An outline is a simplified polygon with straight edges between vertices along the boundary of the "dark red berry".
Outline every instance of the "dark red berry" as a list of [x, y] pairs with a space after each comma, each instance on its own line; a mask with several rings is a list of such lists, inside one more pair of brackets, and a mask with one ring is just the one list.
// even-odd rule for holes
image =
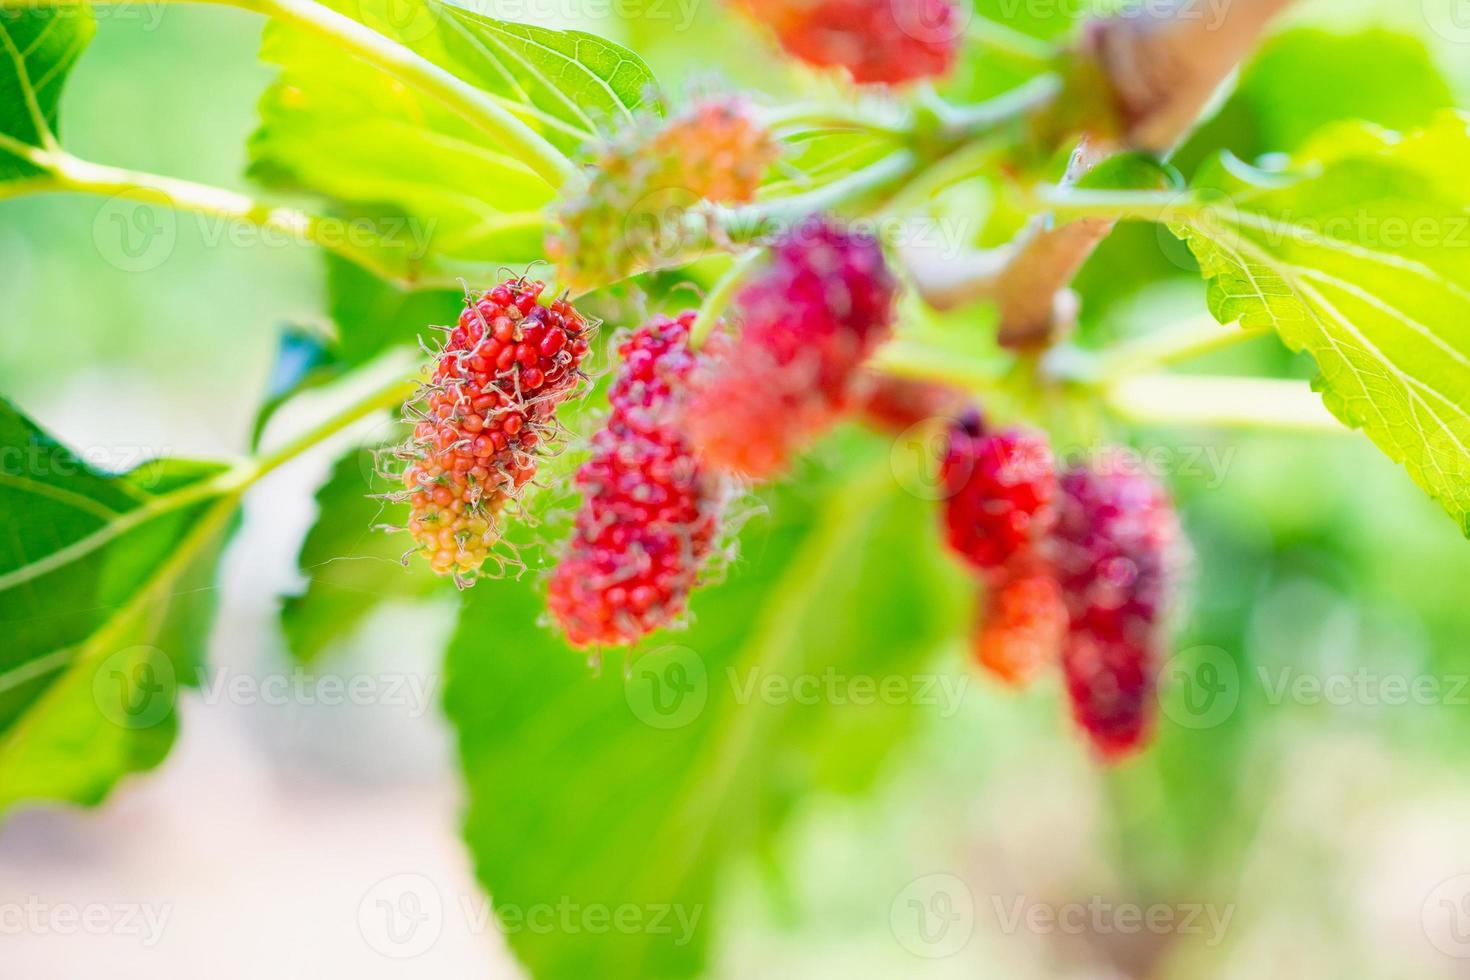
[[593, 438], [590, 458], [579, 468], [575, 482], [584, 495], [569, 545], [552, 575], [547, 601], [551, 612], [573, 646], [631, 644], [650, 631], [666, 626], [683, 612], [688, 595], [717, 538], [724, 499], [723, 482], [698, 462], [678, 423], [684, 389], [700, 357], [689, 349], [689, 332], [696, 315], [691, 311], [674, 320], [657, 316], [618, 344], [620, 367], [608, 394], [611, 408], [606, 424]]
[[940, 472], [946, 496], [942, 513], [948, 544], [973, 567], [983, 572], [994, 571], [1033, 549], [1046, 535], [1055, 521], [1056, 480], [1052, 454], [1046, 439], [1038, 433], [1023, 429], [989, 430], [977, 412], [971, 410], [951, 425]]
[[769, 265], [740, 291], [733, 304], [743, 323], [737, 342], [711, 347], [711, 368], [698, 374], [686, 421], [696, 446], [712, 463], [752, 478], [768, 477], [783, 468], [795, 452], [834, 423], [847, 408], [860, 365], [890, 334], [897, 286], [875, 239], [846, 231], [825, 217], [813, 216], [788, 231], [772, 247]]
[[1157, 673], [1180, 536], [1177, 517], [1166, 491], [1154, 478], [1130, 466], [1121, 454], [1111, 454], [1092, 466], [1069, 469], [1060, 479], [1060, 517], [1048, 549], [1053, 570], [1063, 588], [1071, 624], [1063, 655], [1063, 667], [1074, 716], [1101, 755], [1113, 760], [1141, 747], [1152, 729]]

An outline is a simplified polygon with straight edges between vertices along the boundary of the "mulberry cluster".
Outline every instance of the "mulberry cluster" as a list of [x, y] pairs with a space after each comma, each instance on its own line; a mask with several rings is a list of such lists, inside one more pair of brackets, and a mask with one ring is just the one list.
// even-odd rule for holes
[[581, 290], [623, 279], [641, 266], [656, 266], [670, 248], [668, 237], [685, 211], [702, 201], [730, 204], [751, 201], [780, 148], [756, 118], [751, 105], [741, 98], [713, 98], [696, 102], [672, 118], [639, 120], [600, 152], [592, 170], [590, 186], [584, 195], [569, 202], [559, 214], [561, 230], [546, 243], [549, 257], [560, 265], [569, 285]]
[[440, 352], [431, 378], [420, 394], [426, 407], [409, 411], [415, 423], [411, 441], [399, 453], [407, 464], [402, 478], [411, 507], [408, 530], [417, 543], [417, 550], [439, 574], [467, 577], [479, 570], [499, 536], [497, 517], [536, 473], [538, 451], [553, 434], [556, 407], [576, 390], [581, 378], [579, 367], [588, 350], [589, 324], [563, 299], [540, 305], [544, 283], [517, 278], [500, 284], [467, 305]]
[[896, 84], [942, 75], [953, 66], [965, 25], [952, 0], [744, 0], [744, 6], [758, 19], [770, 25], [785, 52], [813, 66], [844, 69], [855, 82]]
[[701, 567], [717, 539], [724, 499], [723, 480], [700, 464], [678, 424], [683, 391], [700, 357], [689, 348], [689, 332], [696, 315], [690, 311], [673, 320], [658, 316], [625, 338], [617, 347], [621, 365], [609, 393], [611, 410], [605, 426], [593, 437], [590, 458], [579, 469], [575, 483], [585, 497], [567, 550], [552, 575], [548, 597], [549, 609], [573, 646], [629, 644], [680, 616]]
[[740, 291], [733, 303], [743, 322], [739, 338], [720, 361], [698, 375], [686, 422], [696, 446], [712, 463], [751, 478], [767, 478], [784, 468], [793, 454], [832, 424], [849, 408], [862, 363], [891, 333], [897, 285], [874, 238], [844, 230], [818, 215], [795, 226], [772, 245], [769, 265]]
[[977, 662], [998, 678], [1013, 685], [1027, 681], [1046, 664], [1060, 659], [1075, 720], [1104, 758], [1116, 759], [1143, 745], [1150, 730], [1163, 616], [1168, 602], [1179, 538], [1177, 519], [1165, 490], [1153, 478], [1129, 468], [1120, 453], [1110, 453], [1093, 466], [1072, 467], [1056, 475], [1049, 446], [1040, 435], [1022, 430], [990, 431], [973, 410], [952, 423], [941, 470], [947, 496], [942, 517], [948, 545], [977, 572], [986, 589], [972, 649]]
[[1181, 544], [1178, 521], [1165, 489], [1149, 475], [1130, 469], [1122, 458], [1114, 455], [1092, 468], [1076, 468], [1062, 475], [1060, 517], [1051, 542], [1051, 565], [1066, 598], [1070, 623], [1062, 663], [1075, 719], [1103, 755], [1113, 759], [1142, 745], [1151, 729], [1163, 619], [1171, 590], [1173, 559]]

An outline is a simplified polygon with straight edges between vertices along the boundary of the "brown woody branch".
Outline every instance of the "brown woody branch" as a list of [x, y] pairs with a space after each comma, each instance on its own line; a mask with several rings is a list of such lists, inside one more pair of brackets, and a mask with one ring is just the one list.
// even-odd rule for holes
[[[1111, 118], [1090, 120], [1086, 133], [1073, 154], [1064, 183], [1074, 183], [1110, 154], [1124, 148], [1166, 153], [1187, 133], [1218, 86], [1252, 47], [1265, 28], [1292, 0], [1177, 0], [1164, 9], [1155, 4], [1086, 24], [1075, 52], [1084, 70], [1076, 76], [1099, 79], [1109, 91], [1099, 105], [1111, 106]], [[1114, 227], [1112, 219], [1092, 218], [1056, 225], [1048, 215], [1033, 219], [1013, 242], [1000, 248], [939, 261], [911, 250], [906, 256], [917, 289], [935, 308], [946, 309], [981, 300], [992, 300], [999, 309], [999, 341], [1008, 347], [1025, 348], [1049, 344], [1071, 328], [1078, 305], [1068, 286], [1087, 258]]]

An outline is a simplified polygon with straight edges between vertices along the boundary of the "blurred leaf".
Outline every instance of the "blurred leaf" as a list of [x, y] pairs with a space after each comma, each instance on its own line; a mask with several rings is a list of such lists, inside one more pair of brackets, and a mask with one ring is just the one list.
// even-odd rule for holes
[[1329, 409], [1349, 426], [1362, 428], [1470, 533], [1470, 217], [1470, 196], [1462, 177], [1470, 150], [1465, 118], [1447, 113], [1428, 131], [1366, 149], [1361, 140], [1351, 139], [1341, 156], [1324, 153], [1313, 174], [1287, 186], [1243, 186], [1241, 171], [1212, 173], [1205, 178], [1230, 189], [1197, 216], [1172, 228], [1191, 247], [1209, 284], [1209, 306], [1219, 322], [1274, 328], [1293, 350], [1307, 349], [1322, 370], [1318, 384]]
[[[344, 366], [356, 366], [368, 362], [390, 347], [418, 345], [421, 337], [428, 342], [436, 338], [432, 326], [455, 324], [464, 302], [463, 290], [405, 290], [383, 282], [358, 266], [334, 256], [326, 255], [328, 312], [339, 333], [332, 351]], [[471, 288], [488, 288], [493, 282], [469, 283]]]
[[184, 461], [154, 461], [119, 476], [98, 472], [51, 439], [13, 407], [0, 402], [0, 521], [8, 530], [0, 549], [0, 618], [7, 640], [0, 657], [0, 812], [21, 800], [52, 799], [91, 804], [100, 801], [123, 774], [155, 766], [167, 752], [175, 731], [175, 690], [194, 677], [211, 602], [214, 559], [235, 506], [211, 481], [220, 467]]
[[[771, 840], [796, 802], [815, 789], [855, 792], [868, 787], [886, 756], [926, 713], [918, 687], [908, 699], [843, 697], [848, 688], [820, 687], [828, 676], [880, 688], [885, 681], [923, 682], [938, 643], [960, 631], [954, 585], [936, 545], [930, 503], [896, 492], [888, 461], [866, 457], [857, 471], [775, 493], [769, 516], [753, 518], [742, 537], [740, 561], [727, 580], [695, 595], [691, 629], [646, 640], [625, 671], [615, 659], [596, 672], [538, 623], [544, 598], [521, 582], [481, 582], [470, 594], [449, 656], [446, 708], [457, 728], [470, 799], [466, 836], [511, 943], [532, 974], [542, 978], [687, 976], [699, 973], [712, 937], [717, 879], [725, 861]], [[591, 914], [637, 916], [636, 924], [605, 929], [525, 929], [526, 911], [568, 903]], [[761, 696], [765, 684], [800, 685], [811, 678], [818, 696]], [[963, 681], [963, 671], [945, 668], [927, 681]]]
[[285, 598], [280, 614], [290, 652], [301, 662], [311, 662], [334, 640], [352, 632], [377, 605], [387, 599], [425, 596], [448, 584], [434, 575], [421, 563], [406, 567], [400, 559], [409, 548], [408, 536], [391, 534], [376, 526], [397, 515], [385, 514], [385, 502], [370, 495], [383, 489], [373, 475], [375, 464], [371, 448], [360, 448], [340, 459], [316, 495], [320, 515], [305, 539], [298, 563], [309, 584], [303, 593]]
[[[1294, 152], [1322, 127], [1336, 121], [1360, 120], [1403, 131], [1427, 125], [1437, 111], [1454, 105], [1453, 95], [1421, 38], [1381, 28], [1346, 34], [1300, 27], [1269, 38], [1243, 70], [1235, 90], [1220, 111], [1198, 131], [1176, 155], [1176, 161], [1187, 174], [1221, 147], [1251, 161], [1269, 152]], [[1365, 70], [1371, 70], [1371, 83], [1365, 83]]]
[[[84, 4], [53, 9], [0, 9], [0, 79], [0, 181], [40, 176], [46, 172], [15, 149], [45, 147], [45, 134], [57, 133], [59, 100], [68, 74], [95, 31], [95, 21], [89, 7]], [[20, 145], [13, 149], [4, 145], [7, 140]]]

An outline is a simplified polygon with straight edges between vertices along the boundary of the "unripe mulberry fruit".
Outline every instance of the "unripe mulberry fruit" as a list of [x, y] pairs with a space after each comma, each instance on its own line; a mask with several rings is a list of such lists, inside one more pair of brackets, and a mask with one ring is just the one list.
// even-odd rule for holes
[[814, 216], [795, 226], [773, 244], [769, 264], [738, 292], [733, 305], [742, 320], [740, 336], [696, 380], [686, 423], [697, 448], [712, 463], [751, 478], [766, 478], [785, 468], [792, 455], [832, 425], [849, 408], [855, 380], [863, 362], [891, 333], [897, 286], [876, 240], [845, 230], [824, 217]]
[[977, 412], [972, 409], [951, 425], [940, 470], [945, 495], [943, 519], [948, 545], [978, 571], [990, 572], [1033, 550], [1055, 522], [1056, 478], [1051, 450], [1043, 435], [1024, 429], [990, 430]]
[[560, 209], [560, 230], [547, 240], [548, 257], [560, 266], [567, 283], [575, 289], [591, 288], [622, 279], [641, 268], [652, 268], [674, 258], [683, 236], [669, 233], [668, 223], [682, 220], [683, 214], [701, 201], [725, 204], [744, 203], [753, 198], [770, 164], [778, 156], [779, 146], [759, 122], [751, 105], [739, 97], [715, 97], [697, 101], [667, 120], [649, 116], [631, 124], [598, 153], [587, 190]]
[[605, 426], [593, 437], [590, 457], [578, 470], [575, 483], [584, 496], [568, 546], [550, 579], [548, 609], [573, 646], [626, 645], [675, 620], [684, 610], [689, 593], [718, 536], [724, 499], [723, 480], [700, 464], [678, 424], [680, 402], [689, 377], [700, 357], [689, 349], [689, 332], [696, 315], [689, 311], [675, 320], [658, 316], [621, 341], [618, 348], [620, 366], [609, 393], [611, 409]]
[[997, 678], [1013, 686], [1022, 686], [1059, 657], [1067, 630], [1067, 612], [1059, 585], [1047, 571], [1036, 567], [1009, 573], [988, 589], [974, 640], [973, 652], [977, 662]]
[[553, 436], [556, 407], [576, 391], [581, 379], [580, 366], [589, 346], [589, 324], [563, 299], [540, 305], [544, 283], [522, 279], [507, 280], [466, 305], [438, 355], [432, 375], [418, 394], [424, 408], [410, 406], [406, 413], [414, 423], [412, 439], [398, 454], [407, 463], [402, 477], [411, 509], [408, 527], [420, 553], [439, 574], [452, 574], [464, 583], [479, 570], [499, 536], [498, 516], [536, 474], [538, 455]]
[[1103, 757], [1114, 760], [1143, 746], [1152, 729], [1159, 658], [1164, 637], [1164, 620], [1181, 547], [1178, 519], [1165, 489], [1149, 475], [1130, 469], [1120, 455], [1111, 455], [1095, 466], [1071, 469], [1061, 477], [1060, 517], [1049, 546], [1052, 569], [1063, 589], [1069, 615], [1069, 634], [1064, 646], [1063, 668], [1074, 717]]
[[965, 25], [952, 0], [744, 0], [744, 6], [755, 16], [771, 26], [784, 51], [813, 66], [845, 69], [855, 82], [896, 84], [942, 75], [953, 66]]

